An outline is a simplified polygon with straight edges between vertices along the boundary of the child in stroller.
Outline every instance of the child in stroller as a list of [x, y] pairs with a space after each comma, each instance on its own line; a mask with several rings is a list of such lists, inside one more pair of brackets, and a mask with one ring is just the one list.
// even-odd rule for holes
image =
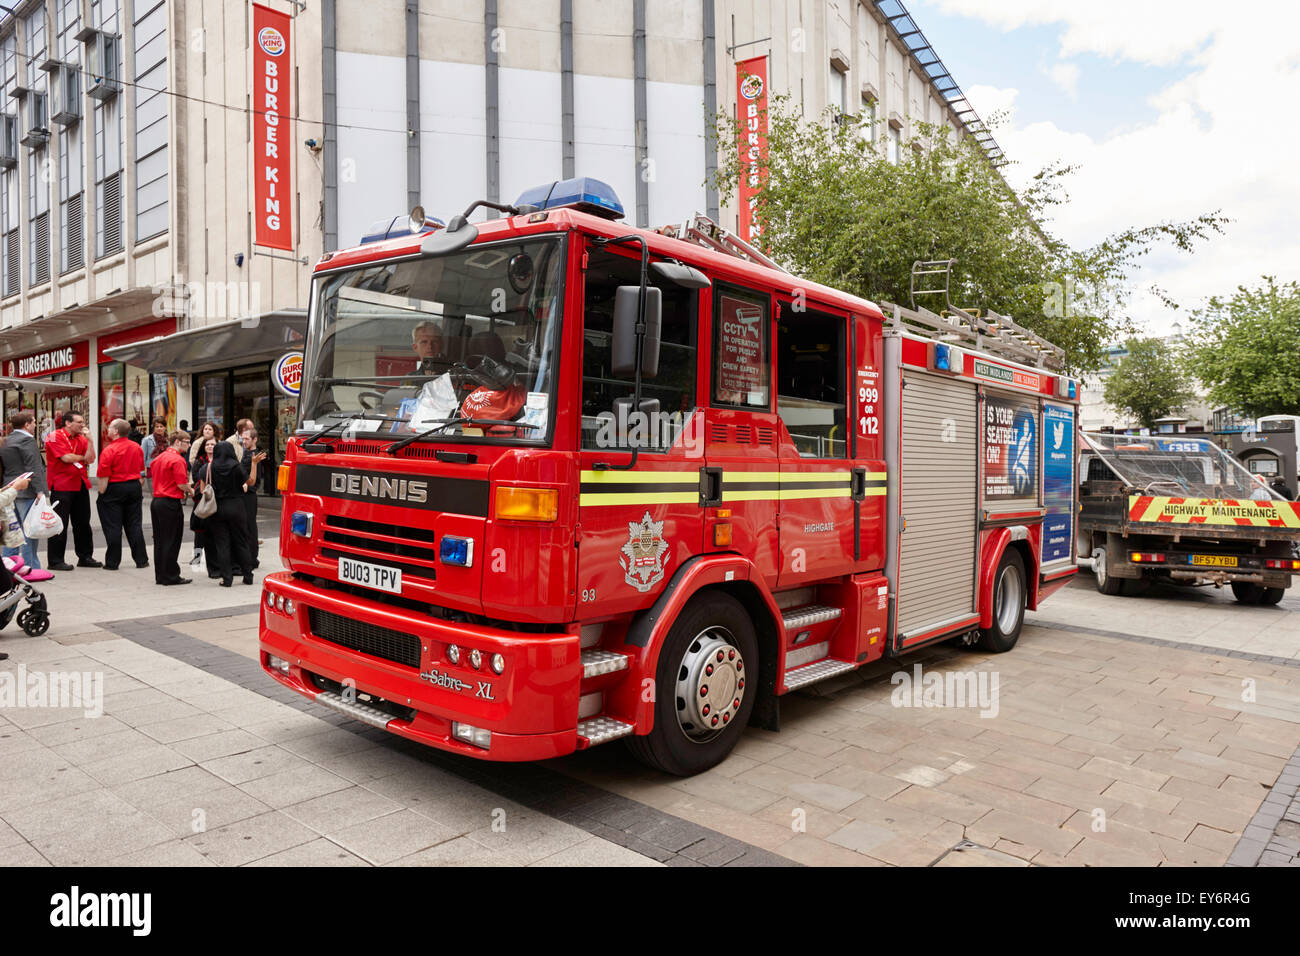
[[[16, 576], [5, 561], [0, 561], [0, 629], [4, 628], [17, 614], [19, 626], [30, 636], [38, 636], [46, 631], [49, 625], [49, 615], [45, 598], [41, 592]], [[21, 544], [22, 534], [13, 506], [17, 493], [27, 487], [31, 476], [24, 474], [0, 489], [0, 512], [3, 516], [5, 545], [9, 545], [12, 539]], [[25, 599], [30, 606], [17, 613], [17, 607]], [[0, 652], [0, 660], [6, 659], [8, 655]]]

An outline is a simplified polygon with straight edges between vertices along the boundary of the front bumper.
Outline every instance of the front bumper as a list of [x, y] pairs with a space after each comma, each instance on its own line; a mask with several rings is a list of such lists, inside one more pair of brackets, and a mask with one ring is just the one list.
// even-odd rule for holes
[[[578, 632], [523, 633], [485, 626], [448, 622], [347, 593], [327, 590], [281, 571], [265, 578], [259, 630], [260, 661], [265, 672], [290, 689], [346, 713], [339, 700], [358, 704], [352, 716], [429, 746], [482, 759], [516, 761], [545, 759], [571, 753], [577, 748], [578, 699], [582, 672]], [[418, 643], [418, 667], [328, 641], [312, 633], [312, 609], [352, 622], [360, 629], [379, 629]], [[490, 745], [485, 749], [452, 737], [453, 721], [491, 732]], [[267, 605], [267, 595], [294, 601], [293, 616]], [[504, 671], [498, 676], [489, 664], [496, 653], [505, 657]], [[459, 664], [447, 659], [446, 648], [451, 643], [462, 649]], [[482, 665], [476, 670], [470, 663], [471, 649], [482, 653]], [[287, 662], [287, 672], [269, 664], [270, 655]]]

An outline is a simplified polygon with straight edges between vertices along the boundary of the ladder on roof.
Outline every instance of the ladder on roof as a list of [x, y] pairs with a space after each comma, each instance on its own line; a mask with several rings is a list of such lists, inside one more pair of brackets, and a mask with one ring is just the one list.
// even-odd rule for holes
[[940, 315], [923, 307], [911, 309], [890, 302], [881, 302], [889, 327], [936, 341], [947, 342], [1023, 364], [1057, 372], [1063, 371], [1065, 366], [1065, 351], [1007, 317], [991, 311], [983, 316], [952, 307]]
[[703, 246], [759, 264], [775, 270], [789, 274], [785, 269], [754, 246], [701, 213], [696, 212], [682, 223], [663, 226], [655, 231], [666, 236], [695, 242]]

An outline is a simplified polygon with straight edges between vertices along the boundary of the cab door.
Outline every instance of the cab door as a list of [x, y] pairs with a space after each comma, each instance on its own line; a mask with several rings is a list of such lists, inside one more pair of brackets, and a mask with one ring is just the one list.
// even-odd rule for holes
[[611, 616], [649, 606], [684, 562], [701, 552], [704, 522], [701, 501], [701, 472], [704, 465], [703, 411], [697, 408], [697, 345], [700, 292], [650, 280], [662, 293], [661, 357], [657, 376], [643, 379], [641, 408], [632, 408], [633, 379], [615, 376], [611, 370], [612, 318], [617, 287], [640, 283], [640, 257], [616, 248], [592, 249], [588, 251], [584, 273], [580, 448], [577, 617], [583, 619]]
[[781, 561], [778, 585], [781, 589], [853, 572], [861, 551], [858, 503], [866, 475], [855, 470], [849, 391], [850, 318], [847, 314], [812, 306], [796, 309], [793, 301], [781, 298], [776, 326], [775, 386], [779, 440], [779, 529]]

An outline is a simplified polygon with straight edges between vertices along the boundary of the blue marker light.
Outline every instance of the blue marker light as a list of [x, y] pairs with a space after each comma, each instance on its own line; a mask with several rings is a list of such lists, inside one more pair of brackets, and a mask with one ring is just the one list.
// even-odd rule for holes
[[560, 207], [570, 207], [610, 219], [622, 219], [625, 215], [624, 207], [611, 186], [601, 181], [588, 177], [578, 177], [572, 179], [547, 183], [530, 188], [521, 193], [514, 205], [519, 206], [529, 205], [542, 209], [552, 209]]
[[441, 539], [439, 549], [440, 560], [445, 564], [463, 567], [472, 567], [473, 547], [473, 539], [453, 536], [445, 535]]
[[291, 516], [290, 527], [291, 533], [298, 536], [309, 537], [311, 534], [312, 524], [313, 522], [311, 513], [300, 511], [295, 511]]

